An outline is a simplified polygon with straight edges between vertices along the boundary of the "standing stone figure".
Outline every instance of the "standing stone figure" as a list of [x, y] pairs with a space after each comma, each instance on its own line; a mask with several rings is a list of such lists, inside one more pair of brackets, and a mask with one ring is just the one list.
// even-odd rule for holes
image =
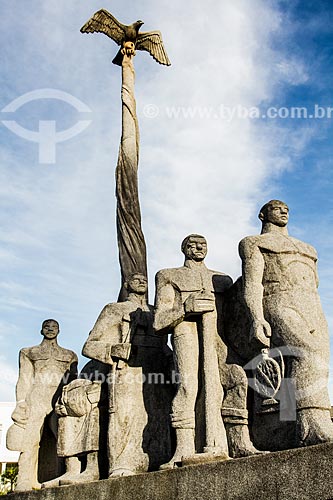
[[141, 274], [137, 273], [129, 277], [125, 284], [128, 294], [127, 301], [105, 305], [83, 348], [83, 355], [106, 364], [110, 366], [109, 383], [109, 419], [108, 442], [109, 473], [110, 477], [129, 475], [156, 469], [171, 456], [171, 448], [169, 415], [172, 396], [170, 383], [166, 385], [165, 374], [172, 356], [165, 340], [155, 335], [152, 328], [153, 318], [153, 307], [147, 304], [146, 294], [147, 290], [147, 278]]
[[333, 427], [330, 417], [330, 402], [327, 389], [329, 357], [329, 341], [327, 325], [322, 309], [317, 291], [318, 284], [317, 267], [317, 253], [313, 247], [288, 235], [287, 227], [289, 212], [287, 204], [277, 200], [271, 200], [261, 208], [259, 218], [262, 222], [261, 235], [246, 237], [240, 243], [239, 249], [243, 264], [243, 288], [244, 298], [252, 324], [251, 337], [257, 341], [262, 348], [277, 347], [284, 353], [285, 376], [288, 380], [289, 401], [296, 406], [296, 446], [302, 446], [315, 444], [333, 440]]
[[55, 404], [61, 392], [63, 385], [76, 378], [77, 374], [77, 355], [72, 351], [60, 347], [57, 342], [57, 337], [59, 333], [59, 325], [57, 321], [51, 319], [43, 321], [41, 333], [44, 338], [40, 345], [28, 348], [24, 348], [20, 351], [19, 362], [19, 376], [16, 388], [16, 407], [12, 415], [14, 423], [8, 431], [7, 436], [7, 448], [21, 452], [18, 464], [19, 468], [16, 491], [23, 491], [41, 487], [38, 481], [38, 455], [40, 441], [46, 417], [54, 411]]
[[180, 248], [185, 255], [184, 267], [160, 270], [156, 276], [156, 292], [154, 328], [160, 334], [171, 333], [175, 359], [180, 380], [177, 393], [172, 404], [172, 426], [176, 429], [177, 448], [170, 462], [164, 464], [161, 468], [171, 468], [186, 459], [194, 462], [196, 453], [204, 452], [204, 456], [197, 455], [198, 460], [212, 459], [219, 457], [228, 458], [228, 449], [227, 438], [221, 415], [223, 396], [222, 383], [226, 384], [226, 390], [233, 388], [234, 390], [227, 400], [226, 418], [229, 424], [232, 456], [242, 456], [257, 453], [248, 436], [246, 403], [247, 383], [245, 374], [241, 367], [234, 365], [219, 367], [218, 346], [222, 341], [218, 334], [222, 304], [222, 293], [232, 285], [232, 279], [225, 274], [207, 269], [204, 262], [207, 252], [207, 242], [203, 236], [192, 234], [185, 238]]

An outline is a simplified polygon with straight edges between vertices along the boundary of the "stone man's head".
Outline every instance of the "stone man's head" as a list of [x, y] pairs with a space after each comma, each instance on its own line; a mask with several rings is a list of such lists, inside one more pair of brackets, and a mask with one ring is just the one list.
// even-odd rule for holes
[[148, 287], [147, 277], [140, 273], [132, 273], [126, 280], [124, 284], [125, 287], [129, 294], [130, 293], [134, 293], [140, 295], [145, 295], [147, 291]]
[[260, 220], [261, 220], [263, 224], [268, 223], [281, 227], [285, 227], [288, 223], [289, 217], [289, 209], [287, 205], [283, 202], [279, 200], [271, 200], [262, 207], [258, 216]]
[[59, 324], [56, 320], [52, 319], [48, 319], [43, 321], [42, 326], [41, 333], [44, 337], [45, 338], [50, 340], [55, 338], [58, 336], [59, 332]]
[[189, 260], [193, 260], [199, 262], [204, 260], [207, 254], [207, 243], [206, 239], [202, 236], [197, 234], [191, 234], [186, 237], [183, 241], [181, 245], [181, 249], [185, 256]]

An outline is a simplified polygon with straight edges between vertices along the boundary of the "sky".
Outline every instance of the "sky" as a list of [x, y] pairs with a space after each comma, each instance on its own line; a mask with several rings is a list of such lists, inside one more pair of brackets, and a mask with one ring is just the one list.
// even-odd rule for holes
[[172, 66], [160, 66], [146, 53], [140, 52], [135, 56], [137, 108], [141, 135], [139, 175], [142, 222], [148, 249], [150, 300], [154, 300], [154, 275], [159, 269], [183, 265], [179, 242], [189, 233], [205, 234], [208, 242], [207, 266], [237, 278], [240, 274], [238, 243], [245, 236], [261, 232], [257, 215], [260, 207], [270, 199], [281, 199], [290, 206], [290, 234], [315, 246], [318, 251], [321, 300], [333, 335], [333, 274], [331, 260], [333, 216], [332, 129], [332, 30], [333, 3], [329, 0], [233, 0], [180, 2], [161, 0], [124, 1], [118, 0], [58, 0], [54, 2], [15, 0], [1, 0], [0, 126], [0, 368], [0, 401], [14, 401], [19, 348], [39, 344], [41, 322], [47, 318], [56, 318], [60, 324], [59, 344], [79, 353], [104, 304], [117, 300], [120, 282], [115, 226], [115, 172], [121, 128], [120, 97], [121, 69], [111, 63], [118, 49], [114, 42], [102, 34], [82, 35], [79, 30], [95, 11], [105, 8], [126, 25], [140, 18], [145, 21], [142, 31], [160, 29]]

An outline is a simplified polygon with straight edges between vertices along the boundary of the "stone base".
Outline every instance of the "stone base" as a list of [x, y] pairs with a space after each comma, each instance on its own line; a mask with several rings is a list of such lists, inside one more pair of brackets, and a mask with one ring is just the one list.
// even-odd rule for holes
[[214, 462], [218, 462], [223, 461], [231, 459], [230, 458], [226, 453], [218, 455], [207, 453], [197, 453], [191, 457], [183, 459], [181, 463], [182, 466], [186, 466], [202, 464]]
[[157, 472], [128, 477], [123, 477], [78, 485], [65, 486], [51, 489], [13, 494], [10, 500], [91, 500], [104, 500], [108, 499], [127, 500], [201, 500], [205, 499], [214, 500], [288, 500], [292, 499], [303, 500], [333, 500], [333, 443], [304, 448], [277, 452], [269, 454], [184, 467], [177, 469]]

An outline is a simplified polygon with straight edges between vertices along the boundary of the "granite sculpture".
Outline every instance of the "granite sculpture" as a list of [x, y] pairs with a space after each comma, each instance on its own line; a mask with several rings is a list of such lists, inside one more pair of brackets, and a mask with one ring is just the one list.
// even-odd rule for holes
[[308, 244], [289, 236], [287, 227], [289, 216], [288, 205], [278, 200], [271, 200], [262, 207], [259, 217], [262, 222], [261, 235], [244, 238], [240, 243], [239, 250], [242, 261], [243, 296], [250, 321], [250, 339], [254, 340], [262, 349], [279, 349], [282, 353], [285, 366], [285, 376], [288, 380], [287, 388], [289, 404], [295, 408], [296, 431], [295, 446], [306, 446], [333, 440], [333, 426], [330, 416], [330, 402], [328, 393], [329, 339], [327, 324], [322, 309], [318, 293], [317, 256], [316, 250]]
[[[57, 321], [51, 319], [43, 321], [41, 333], [44, 337], [40, 345], [28, 348], [24, 348], [20, 351], [19, 362], [19, 376], [16, 388], [16, 407], [12, 415], [14, 423], [7, 432], [7, 448], [13, 450], [20, 451], [18, 476], [16, 491], [23, 491], [41, 487], [38, 481], [38, 456], [40, 441], [46, 417], [54, 414], [55, 404], [61, 393], [62, 387], [77, 376], [77, 357], [74, 352], [59, 346], [57, 342], [57, 337], [59, 333], [59, 325]], [[55, 419], [53, 431], [56, 435], [57, 427]]]
[[[9, 449], [21, 451], [17, 492], [40, 487], [37, 475], [39, 445], [46, 417], [52, 417], [54, 435], [58, 437], [58, 456], [65, 459], [66, 473], [44, 483], [44, 487], [87, 482], [107, 477], [113, 478], [208, 461], [219, 461], [261, 453], [251, 442], [248, 423], [248, 378], [243, 366], [248, 369], [250, 359], [255, 358], [252, 386], [252, 437], [262, 433], [256, 421], [256, 401], [269, 412], [277, 410], [285, 386], [295, 411], [295, 438], [291, 446], [305, 446], [333, 440], [327, 389], [328, 367], [328, 333], [317, 290], [316, 252], [311, 246], [289, 236], [287, 231], [288, 207], [282, 202], [273, 199], [261, 208], [262, 234], [242, 239], [239, 247], [243, 265], [242, 277], [234, 284], [228, 275], [206, 268], [207, 241], [202, 235], [192, 234], [184, 238], [181, 248], [186, 260], [182, 267], [157, 272], [155, 308], [148, 304], [146, 241], [142, 230], [138, 183], [139, 131], [134, 90], [135, 75], [133, 61], [136, 50], [147, 50], [159, 64], [170, 65], [159, 31], [140, 33], [142, 21], [124, 25], [102, 8], [80, 30], [84, 33], [103, 32], [121, 46], [113, 62], [122, 67], [122, 132], [116, 172], [117, 230], [121, 283], [118, 302], [104, 306], [83, 348], [83, 354], [99, 365], [107, 379], [105, 385], [88, 377], [76, 378], [77, 357], [73, 352], [58, 346], [59, 324], [54, 320], [45, 320], [42, 326], [43, 342], [38, 346], [21, 350], [16, 409], [13, 414], [14, 424], [6, 435]], [[271, 429], [259, 449], [276, 449]], [[166, 346], [169, 333], [172, 339], [173, 352]], [[107, 441], [107, 451], [101, 444]]]
[[[81, 483], [99, 479], [100, 477], [98, 462], [100, 419], [99, 405], [101, 397], [101, 381], [93, 381], [83, 378], [79, 378], [64, 386], [60, 397], [56, 404], [55, 410], [58, 417], [58, 430], [57, 451], [58, 457], [65, 457], [66, 472], [56, 479], [43, 483], [42, 487], [50, 487], [67, 484]], [[85, 470], [81, 472], [81, 461], [78, 459], [84, 455], [86, 459], [86, 465]]]
[[224, 397], [223, 385], [231, 391], [226, 399], [225, 416], [230, 434], [230, 447], [233, 456], [241, 456], [258, 453], [251, 443], [248, 433], [246, 403], [247, 381], [242, 368], [235, 365], [227, 367], [224, 362], [219, 365], [218, 344], [222, 342], [218, 334], [221, 323], [223, 293], [232, 285], [232, 279], [225, 274], [208, 269], [204, 262], [207, 252], [207, 241], [202, 235], [192, 234], [183, 239], [181, 249], [185, 256], [184, 267], [160, 270], [156, 276], [156, 291], [154, 329], [161, 335], [172, 333], [172, 342], [177, 370], [180, 378], [177, 393], [172, 404], [172, 425], [176, 432], [177, 447], [172, 460], [162, 465], [163, 469], [176, 467], [182, 463], [228, 458], [228, 446], [226, 433], [221, 414], [221, 410]]
[[171, 456], [171, 442], [169, 420], [170, 407], [172, 396], [172, 387], [170, 382], [166, 382], [171, 358], [171, 350], [166, 346], [166, 339], [156, 336], [152, 329], [153, 317], [153, 307], [148, 305], [146, 297], [147, 279], [139, 273], [134, 273], [125, 283], [128, 293], [127, 301], [107, 304], [102, 311], [83, 348], [82, 354], [110, 366], [109, 381], [109, 416], [108, 445], [109, 477], [128, 475], [155, 469]]
[[140, 20], [128, 26], [121, 23], [110, 13], [104, 9], [99, 9], [88, 21], [81, 29], [81, 33], [87, 33], [100, 32], [105, 34], [117, 43], [121, 48], [114, 59], [113, 63], [121, 66], [123, 61], [124, 54], [131, 55], [135, 55], [135, 50], [146, 50], [158, 63], [170, 66], [170, 62], [165, 49], [160, 31], [154, 31], [138, 33], [144, 22]]
[[51, 480], [44, 482], [41, 487], [46, 488], [65, 485], [83, 483], [107, 477], [107, 457], [106, 448], [108, 415], [107, 411], [108, 385], [107, 376], [109, 371], [108, 366], [91, 359], [81, 370], [78, 379], [71, 382], [63, 387], [61, 395], [56, 404], [55, 409], [58, 419], [58, 429], [57, 452], [58, 456], [63, 458], [65, 463], [65, 472]]

